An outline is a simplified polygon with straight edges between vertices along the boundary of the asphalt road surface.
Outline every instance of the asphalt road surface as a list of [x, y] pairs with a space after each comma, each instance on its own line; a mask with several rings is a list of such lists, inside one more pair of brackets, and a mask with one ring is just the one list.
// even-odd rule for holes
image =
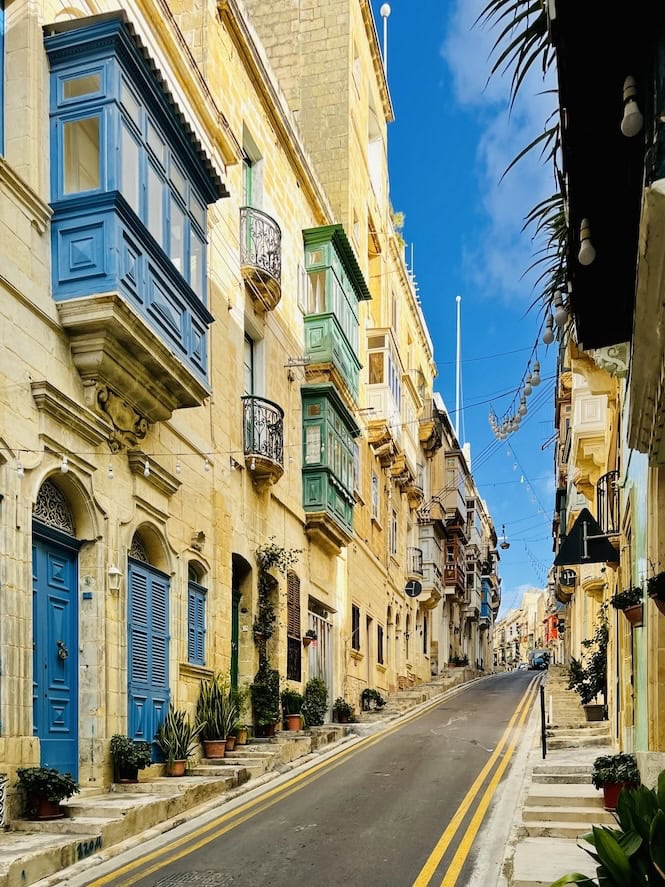
[[127, 865], [119, 859], [117, 873], [88, 882], [96, 887], [189, 887], [282, 887], [305, 884], [320, 887], [427, 887], [494, 887], [473, 882], [472, 871], [476, 855], [481, 852], [485, 814], [502, 779], [536, 697], [538, 678], [528, 671], [517, 671], [482, 679], [388, 732], [366, 738], [275, 788], [268, 786], [262, 796], [199, 826], [193, 821], [190, 834], [170, 842]]

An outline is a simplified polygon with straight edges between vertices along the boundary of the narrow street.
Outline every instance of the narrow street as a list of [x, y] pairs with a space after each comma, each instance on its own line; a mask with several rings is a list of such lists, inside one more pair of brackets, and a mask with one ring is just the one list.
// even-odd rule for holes
[[133, 860], [118, 856], [113, 872], [84, 883], [94, 885], [156, 887], [193, 884], [212, 885], [248, 884], [257, 887], [312, 883], [319, 885], [366, 885], [372, 887], [391, 885], [467, 885], [478, 845], [474, 835], [522, 733], [536, 695], [538, 681], [532, 672], [517, 671], [482, 680], [388, 733], [370, 737], [229, 812], [220, 814], [203, 825], [191, 822], [181, 837], [165, 836], [157, 845], [147, 844]]

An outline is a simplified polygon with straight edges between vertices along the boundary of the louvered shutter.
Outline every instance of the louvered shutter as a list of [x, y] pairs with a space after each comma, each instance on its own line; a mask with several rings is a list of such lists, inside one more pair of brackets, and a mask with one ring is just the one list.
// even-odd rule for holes
[[301, 635], [300, 591], [300, 580], [296, 573], [290, 571], [287, 575], [287, 635], [294, 638], [300, 639]]
[[202, 586], [190, 581], [188, 588], [188, 661], [194, 664], [205, 665], [206, 600], [207, 590]]
[[188, 662], [194, 662], [196, 658], [196, 632], [195, 628], [196, 610], [196, 597], [195, 592], [190, 582], [188, 589], [188, 606], [187, 619], [188, 641]]
[[148, 578], [147, 573], [133, 566], [130, 570], [130, 602], [129, 641], [129, 664], [132, 683], [147, 688], [150, 682], [149, 653], [148, 600]]
[[160, 578], [152, 575], [151, 588], [152, 620], [152, 688], [166, 688], [168, 679], [168, 584]]

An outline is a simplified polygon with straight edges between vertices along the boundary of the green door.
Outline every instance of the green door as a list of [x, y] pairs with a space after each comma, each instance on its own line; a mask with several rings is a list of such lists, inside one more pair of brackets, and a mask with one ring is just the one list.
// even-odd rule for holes
[[239, 611], [241, 595], [240, 591], [233, 589], [232, 594], [231, 642], [231, 666], [230, 670], [231, 682], [231, 686], [236, 689], [238, 685], [238, 663], [239, 641]]

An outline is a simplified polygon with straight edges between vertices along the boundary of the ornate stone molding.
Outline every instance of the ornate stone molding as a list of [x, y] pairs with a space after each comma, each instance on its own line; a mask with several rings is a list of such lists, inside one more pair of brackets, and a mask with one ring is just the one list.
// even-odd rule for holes
[[626, 377], [628, 372], [629, 352], [629, 347], [627, 342], [621, 344], [593, 350], [589, 352], [596, 365], [611, 376], [622, 379]]
[[110, 440], [113, 432], [112, 425], [83, 404], [77, 402], [61, 392], [47, 380], [42, 380], [31, 383], [32, 396], [38, 409], [43, 416], [53, 419], [58, 425], [73, 431], [92, 446], [97, 446], [105, 440]]
[[113, 426], [109, 436], [109, 445], [112, 452], [117, 452], [122, 449], [136, 447], [138, 443], [144, 439], [149, 429], [148, 420], [137, 412], [129, 403], [105, 385], [97, 385], [95, 398], [98, 409], [106, 415]]
[[[146, 481], [168, 497], [172, 496], [181, 486], [180, 480], [168, 471], [151, 457], [147, 456], [141, 449], [130, 449], [127, 453], [130, 471], [134, 474], [144, 477]], [[147, 461], [149, 468], [149, 473], [145, 475]]]

